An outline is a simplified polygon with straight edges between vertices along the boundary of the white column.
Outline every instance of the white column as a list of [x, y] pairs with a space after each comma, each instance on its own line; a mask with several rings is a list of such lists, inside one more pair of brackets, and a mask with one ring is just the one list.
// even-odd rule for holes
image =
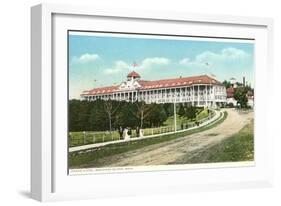
[[197, 106], [199, 106], [199, 100], [200, 102], [199, 98], [200, 97], [199, 94], [200, 89], [199, 91], [199, 85], [196, 87], [198, 88], [197, 93]]
[[195, 86], [193, 84], [192, 89], [192, 104], [194, 107], [195, 101]]
[[175, 133], [177, 130], [177, 126], [176, 113], [176, 104], [174, 100], [174, 129]]
[[215, 107], [216, 106], [215, 103], [216, 105], [215, 100], [215, 88], [213, 84], [212, 86], [212, 96], [211, 94], [212, 98], [213, 106]]
[[135, 97], [136, 97], [135, 91], [134, 90], [133, 94], [132, 98], [133, 96], [133, 103], [135, 101]]
[[179, 88], [180, 92], [179, 90], [179, 102], [183, 101], [182, 100], [182, 88]]
[[206, 92], [205, 90], [206, 94], [206, 98], [205, 96], [206, 100], [205, 98], [206, 106], [207, 108], [208, 104], [208, 91], [207, 93], [208, 89], [207, 91], [207, 85], [205, 86]]
[[145, 90], [143, 94], [145, 102], [147, 102], [147, 92]]
[[184, 90], [185, 96], [185, 100], [183, 101], [187, 102], [187, 88], [186, 86]]

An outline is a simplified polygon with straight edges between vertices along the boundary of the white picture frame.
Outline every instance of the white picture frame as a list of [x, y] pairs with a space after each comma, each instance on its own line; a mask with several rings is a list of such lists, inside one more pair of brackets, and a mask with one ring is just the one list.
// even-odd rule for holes
[[[228, 189], [273, 186], [273, 143], [274, 133], [268, 120], [271, 102], [266, 101], [264, 97], [273, 91], [273, 84], [271, 80], [273, 76], [273, 23], [272, 19], [267, 18], [193, 14], [183, 13], [156, 13], [145, 11], [98, 8], [50, 4], [41, 4], [31, 8], [31, 57], [31, 78], [32, 82], [31, 89], [32, 96], [31, 106], [31, 197], [37, 200], [46, 201], [104, 197], [122, 196], [126, 195], [160, 193], [199, 191], [207, 191], [215, 189]], [[112, 21], [121, 20], [129, 26], [133, 20], [143, 25], [137, 28], [143, 30], [147, 22], [161, 22], [166, 25], [176, 23], [179, 30], [187, 24], [206, 26], [215, 26], [229, 28], [222, 36], [231, 37], [233, 31], [238, 38], [255, 36], [258, 40], [259, 44], [257, 51], [256, 61], [255, 88], [257, 93], [255, 111], [255, 147], [255, 166], [250, 168], [236, 167], [232, 165], [217, 165], [214, 169], [200, 165], [189, 170], [121, 173], [75, 176], [69, 177], [65, 168], [67, 157], [67, 150], [59, 140], [55, 139], [57, 128], [66, 122], [65, 116], [58, 115], [60, 111], [55, 108], [64, 108], [58, 95], [64, 93], [66, 84], [58, 84], [58, 81], [66, 83], [65, 69], [57, 70], [58, 65], [55, 61], [58, 53], [62, 55], [60, 61], [65, 63], [67, 60], [66, 47], [57, 45], [56, 34], [64, 31], [71, 25], [76, 25], [85, 30], [90, 27], [87, 19], [106, 19], [108, 26], [112, 25], [112, 30], [116, 31], [120, 30]], [[215, 29], [205, 36], [221, 37], [220, 29]], [[155, 32], [152, 26], [147, 26], [147, 32]], [[265, 81], [267, 85], [267, 90], [261, 86]], [[70, 19], [70, 24], [66, 24], [65, 17]], [[58, 17], [63, 20], [56, 19]], [[252, 28], [253, 32], [249, 32]]]

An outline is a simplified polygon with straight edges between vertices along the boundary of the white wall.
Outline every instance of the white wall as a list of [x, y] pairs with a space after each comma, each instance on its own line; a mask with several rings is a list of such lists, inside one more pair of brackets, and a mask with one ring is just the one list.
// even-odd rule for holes
[[[29, 182], [29, 171], [30, 163], [29, 159], [30, 139], [30, 115], [29, 101], [30, 95], [30, 61], [30, 42], [29, 38], [30, 20], [29, 7], [40, 2], [35, 0], [9, 0], [1, 2], [0, 13], [1, 17], [0, 50], [0, 69], [1, 108], [0, 112], [1, 128], [0, 158], [1, 162], [0, 177], [0, 197], [1, 205], [10, 205], [14, 204], [29, 205], [34, 205], [38, 203], [28, 198]], [[281, 65], [279, 60], [281, 52], [281, 17], [279, 1], [267, 0], [252, 1], [240, 0], [231, 1], [221, 0], [204, 1], [202, 0], [166, 0], [105, 0], [101, 1], [93, 0], [52, 0], [51, 2], [61, 3], [66, 2], [74, 4], [82, 4], [95, 6], [100, 5], [114, 7], [121, 7], [163, 11], [167, 10], [197, 13], [206, 13], [273, 17], [275, 20], [275, 68], [280, 70], [276, 72], [275, 76], [280, 82], [281, 76], [280, 71]], [[205, 193], [183, 194], [168, 196], [135, 197], [105, 200], [85, 201], [78, 203], [88, 205], [143, 205], [147, 203], [157, 205], [250, 205], [258, 204], [265, 205], [280, 205], [281, 201], [280, 196], [281, 192], [280, 181], [280, 157], [281, 145], [280, 141], [281, 135], [278, 131], [275, 146], [276, 160], [276, 178], [277, 186], [272, 189], [263, 189]], [[279, 93], [280, 83], [276, 82], [276, 97], [269, 97], [269, 101], [280, 97]], [[64, 205], [76, 205], [78, 202], [58, 203]], [[280, 116], [280, 108], [271, 118]]]

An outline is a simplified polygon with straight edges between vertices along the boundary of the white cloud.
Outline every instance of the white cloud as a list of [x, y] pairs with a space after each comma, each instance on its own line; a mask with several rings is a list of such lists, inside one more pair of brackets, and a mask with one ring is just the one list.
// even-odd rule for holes
[[190, 63], [190, 59], [188, 58], [184, 58], [178, 62], [180, 63], [178, 64], [185, 65]]
[[113, 67], [112, 68], [108, 68], [104, 70], [104, 73], [107, 74], [116, 74], [121, 72], [125, 70], [125, 71], [129, 71], [130, 65], [125, 62], [121, 60], [119, 60], [115, 62]]
[[200, 54], [195, 57], [194, 60], [191, 60], [187, 58], [184, 58], [179, 61], [179, 64], [189, 66], [203, 66], [207, 64], [205, 63], [212, 64], [218, 64], [236, 61], [243, 61], [249, 58], [250, 56], [248, 53], [242, 50], [234, 48], [226, 48], [224, 49], [223, 49], [218, 53], [207, 51]]
[[153, 69], [155, 66], [160, 65], [166, 65], [170, 63], [170, 60], [166, 58], [160, 57], [154, 57], [150, 58], [146, 58], [143, 60], [141, 62], [137, 67], [133, 68], [133, 66], [124, 61], [120, 60], [116, 61], [114, 64], [114, 66], [106, 69], [104, 71], [105, 74], [117, 74], [125, 71], [128, 72], [132, 70], [136, 70], [141, 71], [139, 70]]
[[155, 67], [153, 66], [162, 65], [168, 65], [170, 62], [170, 60], [166, 58], [162, 57], [154, 57], [150, 58], [147, 58], [142, 61], [139, 67], [139, 69], [149, 69]]
[[251, 56], [243, 50], [238, 49], [234, 48], [225, 48], [227, 49], [223, 49], [222, 52], [222, 53], [224, 57], [235, 58], [243, 58]]
[[154, 57], [150, 58], [147, 58], [143, 60], [141, 66], [145, 68], [150, 67], [154, 65], [165, 65], [170, 63], [170, 60], [166, 58], [162, 57]]
[[201, 63], [211, 61], [217, 62], [222, 61], [231, 61], [239, 59], [244, 59], [250, 56], [249, 55], [249, 54], [242, 50], [234, 48], [228, 48], [221, 50], [221, 52], [220, 53], [216, 53], [210, 52], [208, 51], [201, 54], [196, 57], [196, 61]]
[[94, 62], [100, 58], [101, 57], [97, 54], [91, 54], [88, 53], [84, 54], [79, 57], [74, 57], [73, 60], [74, 63], [89, 63]]

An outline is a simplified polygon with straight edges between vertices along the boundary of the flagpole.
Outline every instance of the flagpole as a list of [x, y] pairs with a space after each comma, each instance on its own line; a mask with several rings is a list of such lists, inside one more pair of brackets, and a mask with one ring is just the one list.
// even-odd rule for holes
[[209, 67], [209, 63], [207, 62], [203, 65], [207, 66], [205, 68], [205, 75], [209, 75], [207, 73], [207, 68]]

